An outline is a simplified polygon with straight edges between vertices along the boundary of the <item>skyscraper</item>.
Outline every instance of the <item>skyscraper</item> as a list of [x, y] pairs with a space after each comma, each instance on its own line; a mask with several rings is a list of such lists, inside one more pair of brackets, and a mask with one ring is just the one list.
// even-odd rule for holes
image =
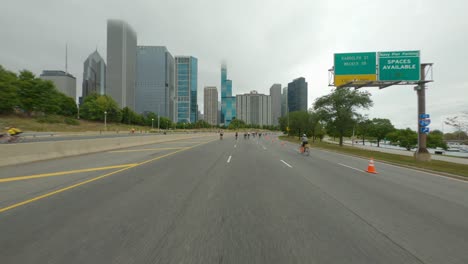
[[175, 61], [176, 83], [177, 111], [177, 122], [195, 123], [198, 118], [197, 114], [198, 110], [197, 99], [198, 66], [198, 62], [197, 58], [190, 56], [176, 56]]
[[138, 113], [151, 112], [159, 114], [161, 116], [169, 118], [171, 121], [175, 121], [175, 88], [174, 59], [165, 46], [137, 46], [137, 57], [136, 86], [135, 97], [136, 99], [135, 108]]
[[303, 77], [299, 77], [301, 78], [294, 79], [291, 83], [288, 84], [288, 97], [287, 101], [289, 112], [300, 111], [307, 111], [308, 89], [308, 84]]
[[281, 116], [286, 116], [288, 112], [287, 99], [288, 95], [287, 91], [287, 87], [284, 87], [282, 91], [281, 100]]
[[278, 125], [278, 120], [280, 116], [281, 118], [281, 84], [273, 84], [270, 89], [271, 103], [271, 113], [272, 125]]
[[229, 126], [231, 121], [236, 118], [236, 97], [232, 96], [232, 80], [227, 80], [227, 68], [225, 64], [222, 64], [221, 71], [221, 121], [225, 126]]
[[105, 95], [106, 71], [106, 63], [100, 55], [97, 50], [90, 54], [84, 63], [83, 79], [82, 88], [82, 96], [83, 98], [93, 93], [96, 93], [100, 95]]
[[107, 20], [107, 65], [106, 88], [106, 94], [110, 95], [117, 103], [121, 108], [128, 107], [133, 110], [135, 110], [135, 92], [136, 70], [136, 58], [137, 36], [134, 30], [125, 22], [121, 20]]
[[218, 91], [216, 87], [205, 87], [204, 90], [204, 115], [205, 121], [212, 125], [218, 125]]
[[73, 98], [76, 102], [76, 78], [72, 75], [63, 71], [55, 70], [44, 70], [40, 76], [41, 79], [45, 80], [49, 80], [53, 82], [57, 90], [63, 93], [67, 96]]
[[271, 115], [271, 96], [262, 94], [260, 94], [256, 91], [252, 91], [248, 94], [238, 95], [236, 97], [236, 101], [237, 119], [243, 120], [246, 124], [257, 125], [261, 125], [263, 126], [272, 124]]

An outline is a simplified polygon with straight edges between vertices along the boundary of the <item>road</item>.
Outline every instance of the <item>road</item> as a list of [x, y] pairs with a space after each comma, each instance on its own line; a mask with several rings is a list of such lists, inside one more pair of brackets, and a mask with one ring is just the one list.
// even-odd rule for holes
[[170, 142], [34, 163], [13, 167], [1, 167], [0, 174], [0, 258], [2, 264], [19, 263], [282, 263], [468, 263], [468, 182], [376, 162], [377, 174], [364, 173], [368, 160], [313, 149], [310, 157], [297, 154], [297, 147], [291, 144], [282, 144], [275, 137], [234, 140], [230, 134], [223, 140], [210, 136], [177, 142]]

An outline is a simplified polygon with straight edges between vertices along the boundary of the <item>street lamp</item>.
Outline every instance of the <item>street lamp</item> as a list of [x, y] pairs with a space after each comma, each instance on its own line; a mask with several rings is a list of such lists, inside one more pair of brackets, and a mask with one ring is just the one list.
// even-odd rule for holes
[[158, 104], [158, 134], [160, 131], [160, 104]]
[[105, 130], [107, 131], [107, 111], [104, 111], [104, 116], [105, 114], [104, 119]]
[[153, 129], [154, 118], [150, 119], [152, 120], [152, 131]]

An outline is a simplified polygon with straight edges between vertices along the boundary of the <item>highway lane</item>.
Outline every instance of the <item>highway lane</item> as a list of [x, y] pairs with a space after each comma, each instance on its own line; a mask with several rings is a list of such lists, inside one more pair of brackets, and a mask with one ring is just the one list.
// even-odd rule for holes
[[[2, 169], [0, 174], [0, 193], [10, 191], [0, 198], [7, 201], [0, 208], [42, 195], [46, 192], [96, 178], [109, 173], [113, 174], [38, 200], [0, 212], [0, 256], [3, 263], [468, 263], [468, 231], [468, 183], [375, 162], [379, 174], [373, 175], [362, 172], [367, 164], [366, 160], [313, 149], [310, 157], [299, 155], [293, 144], [281, 144], [268, 138], [235, 141], [231, 135], [221, 141], [214, 137], [184, 142], [175, 142], [136, 147], [118, 152], [109, 152], [80, 156], [81, 162], [68, 158], [50, 162], [41, 162], [24, 165], [17, 171], [13, 168]], [[37, 172], [43, 174], [63, 170], [94, 168], [120, 165], [125, 167], [33, 179], [5, 182], [1, 180]]]

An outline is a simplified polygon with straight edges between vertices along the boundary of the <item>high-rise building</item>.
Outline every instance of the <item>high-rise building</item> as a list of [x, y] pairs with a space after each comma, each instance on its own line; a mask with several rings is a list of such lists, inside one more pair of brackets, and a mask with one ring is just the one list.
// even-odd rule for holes
[[288, 107], [289, 112], [300, 111], [307, 111], [308, 89], [308, 84], [303, 77], [299, 77], [301, 78], [294, 79], [291, 83], [288, 84], [288, 97], [287, 101]]
[[273, 84], [270, 89], [271, 103], [271, 113], [272, 125], [278, 125], [279, 121], [278, 120], [281, 116], [281, 84]]
[[227, 80], [227, 68], [225, 64], [222, 64], [221, 71], [221, 121], [225, 126], [229, 126], [231, 121], [236, 118], [236, 97], [232, 95], [232, 80]]
[[256, 91], [252, 91], [249, 94], [237, 95], [236, 98], [237, 119], [243, 120], [247, 124], [261, 125], [263, 126], [272, 124], [271, 105], [271, 96], [262, 94], [260, 94]]
[[53, 82], [58, 91], [62, 92], [63, 93], [67, 96], [73, 98], [76, 102], [76, 87], [76, 78], [72, 75], [63, 71], [55, 70], [44, 70], [40, 76], [41, 79], [45, 80], [49, 80]]
[[125, 22], [121, 20], [107, 20], [107, 59], [106, 94], [112, 97], [117, 103], [120, 108], [128, 107], [133, 110], [135, 110], [135, 93], [136, 71], [136, 58], [137, 36], [134, 30]]
[[93, 93], [101, 95], [105, 95], [106, 79], [106, 63], [100, 55], [97, 50], [90, 54], [84, 63], [83, 79], [82, 88], [82, 96], [83, 98]]
[[165, 46], [137, 46], [136, 86], [135, 95], [135, 109], [137, 113], [153, 112], [161, 116], [166, 117], [175, 122], [175, 88], [174, 59]]
[[219, 121], [218, 116], [218, 91], [216, 87], [205, 87], [204, 90], [204, 115], [205, 121], [212, 125], [218, 125]]
[[177, 122], [191, 123], [195, 123], [198, 117], [197, 115], [198, 109], [197, 100], [198, 66], [198, 62], [197, 58], [190, 56], [176, 56], [175, 61], [176, 86], [177, 108]]
[[281, 116], [286, 116], [288, 112], [287, 99], [288, 98], [287, 87], [284, 87], [282, 91], [281, 100]]

